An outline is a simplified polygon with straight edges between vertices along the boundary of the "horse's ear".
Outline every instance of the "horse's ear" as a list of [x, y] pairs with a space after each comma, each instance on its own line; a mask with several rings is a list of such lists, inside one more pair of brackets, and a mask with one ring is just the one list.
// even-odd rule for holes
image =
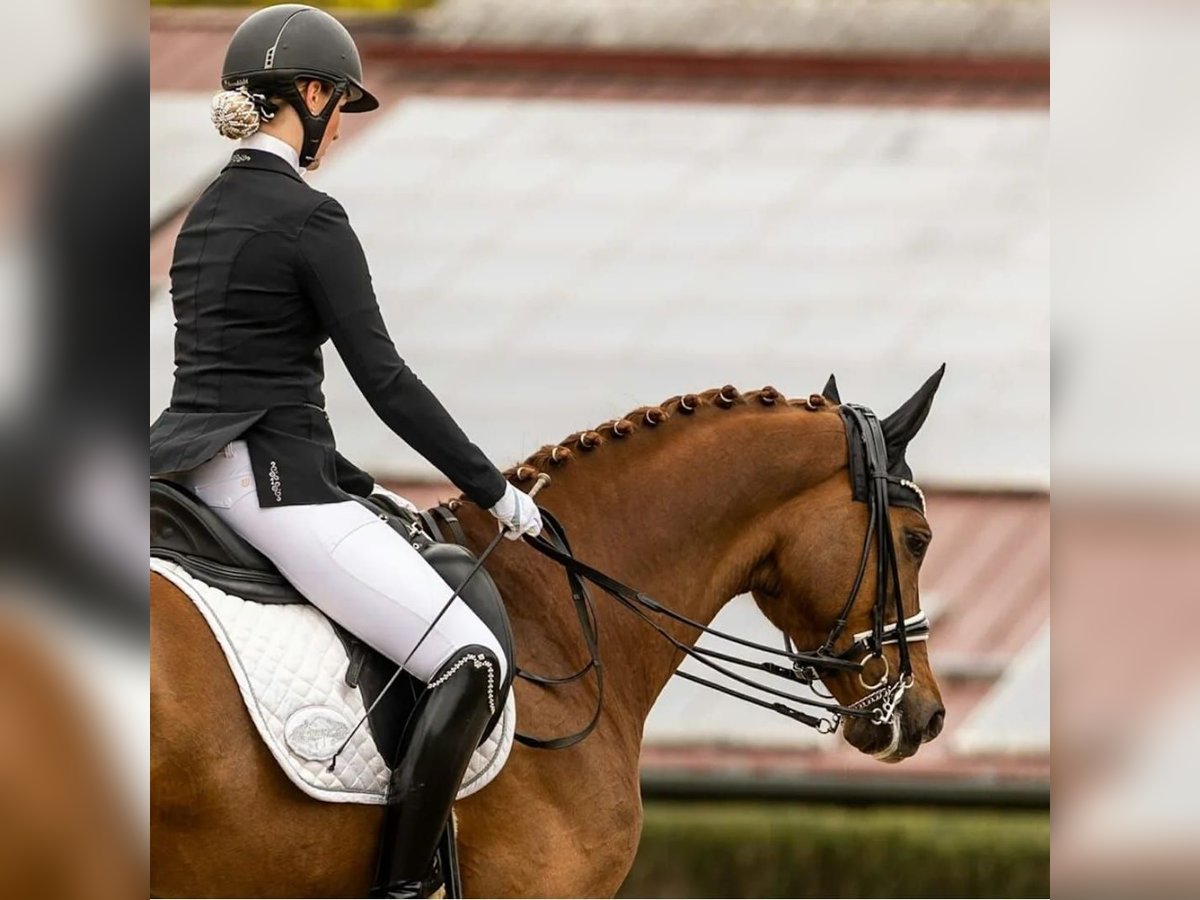
[[926, 418], [945, 371], [945, 363], [913, 395], [894, 412], [881, 422], [890, 460], [902, 459], [904, 450], [920, 429]]
[[821, 394], [829, 401], [834, 404], [840, 405], [841, 401], [836, 381], [835, 375], [831, 373]]

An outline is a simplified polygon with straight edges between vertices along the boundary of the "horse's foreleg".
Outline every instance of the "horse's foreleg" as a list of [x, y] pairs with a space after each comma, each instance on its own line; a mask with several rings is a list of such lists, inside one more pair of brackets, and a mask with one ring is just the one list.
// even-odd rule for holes
[[464, 886], [467, 897], [611, 897], [625, 878], [636, 854], [641, 828], [641, 807], [635, 764], [616, 766], [604, 745], [598, 741], [591, 748], [560, 751], [539, 751], [517, 746], [497, 781], [457, 805]]

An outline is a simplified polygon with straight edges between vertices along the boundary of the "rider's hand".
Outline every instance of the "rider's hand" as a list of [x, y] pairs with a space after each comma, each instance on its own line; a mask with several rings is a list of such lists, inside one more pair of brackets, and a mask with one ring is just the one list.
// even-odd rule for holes
[[508, 483], [505, 494], [489, 511], [498, 519], [505, 532], [505, 537], [511, 540], [515, 540], [526, 534], [536, 536], [540, 533], [542, 526], [541, 514], [532, 497]]

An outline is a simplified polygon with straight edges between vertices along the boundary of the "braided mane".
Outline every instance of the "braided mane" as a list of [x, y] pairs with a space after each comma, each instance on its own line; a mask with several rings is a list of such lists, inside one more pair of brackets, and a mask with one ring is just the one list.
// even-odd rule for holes
[[[590, 453], [612, 440], [624, 439], [641, 429], [658, 427], [677, 415], [690, 416], [703, 407], [726, 409], [756, 405], [767, 407], [781, 405], [816, 410], [825, 406], [828, 402], [822, 394], [815, 393], [803, 398], [788, 398], [772, 386], [744, 393], [728, 383], [724, 387], [670, 397], [658, 405], [638, 407], [621, 417], [607, 421], [593, 428], [572, 433], [557, 443], [544, 445], [523, 461], [505, 470], [503, 474], [511, 481], [524, 482], [532, 480], [543, 471], [562, 465], [580, 454]], [[448, 501], [449, 508], [456, 509], [463, 502], [461, 497]]]
[[525, 481], [536, 477], [539, 472], [564, 463], [581, 453], [592, 452], [609, 441], [627, 438], [638, 430], [660, 426], [676, 415], [691, 415], [701, 408], [711, 406], [724, 409], [757, 404], [768, 408], [777, 404], [814, 409], [824, 406], [827, 400], [818, 393], [801, 399], [789, 399], [772, 386], [744, 393], [730, 385], [701, 392], [674, 396], [657, 405], [638, 407], [624, 415], [589, 429], [573, 433], [557, 443], [544, 445], [522, 462], [504, 471], [506, 477], [518, 481]]

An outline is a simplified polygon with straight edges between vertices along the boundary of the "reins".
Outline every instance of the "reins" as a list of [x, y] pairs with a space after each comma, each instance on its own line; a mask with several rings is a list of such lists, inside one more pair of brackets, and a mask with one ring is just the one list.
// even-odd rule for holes
[[[545, 687], [566, 685], [582, 679], [588, 672], [595, 671], [597, 690], [596, 706], [590, 719], [583, 728], [569, 735], [545, 739], [519, 732], [515, 733], [515, 739], [530, 748], [551, 750], [567, 748], [585, 739], [597, 726], [603, 709], [604, 687], [604, 671], [599, 652], [599, 639], [593, 603], [580, 573], [573, 568], [564, 566], [573, 603], [590, 657], [589, 662], [576, 672], [565, 676], [542, 676], [521, 668], [513, 662], [516, 677]], [[543, 533], [550, 539], [540, 536], [535, 539], [525, 536], [525, 541], [547, 555], [552, 553], [566, 559], [574, 560], [564, 528], [548, 511], [542, 509]]]

